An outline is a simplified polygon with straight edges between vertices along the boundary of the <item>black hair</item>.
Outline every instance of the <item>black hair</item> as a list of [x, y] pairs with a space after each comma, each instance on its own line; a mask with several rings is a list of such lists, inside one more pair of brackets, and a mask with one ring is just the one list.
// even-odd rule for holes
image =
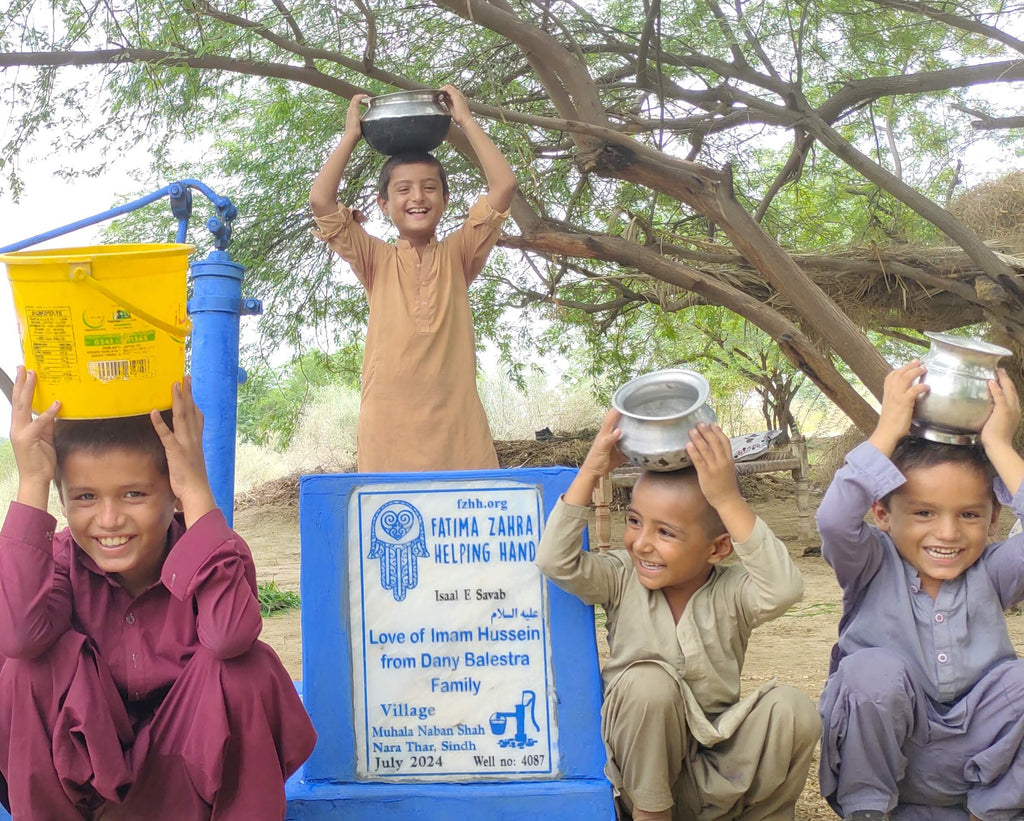
[[393, 170], [398, 166], [412, 164], [428, 164], [437, 170], [442, 184], [443, 196], [447, 199], [449, 192], [449, 188], [446, 170], [440, 161], [434, 156], [428, 152], [422, 151], [408, 151], [390, 156], [385, 162], [381, 170], [378, 181], [378, 195], [386, 201], [388, 197], [388, 187]]
[[[110, 450], [130, 450], [152, 458], [159, 473], [168, 476], [168, 468], [164, 446], [152, 423], [151, 417], [147, 414], [138, 416], [95, 419], [56, 419], [54, 431], [54, 445], [56, 453], [56, 481], [59, 489], [62, 468], [69, 455], [84, 451], [100, 454]], [[160, 412], [164, 422], [173, 429], [171, 409]]]
[[671, 471], [643, 471], [638, 480], [652, 481], [665, 485], [678, 485], [691, 482], [696, 488], [699, 495], [704, 501], [703, 509], [700, 513], [700, 520], [708, 537], [712, 539], [728, 532], [717, 511], [706, 499], [700, 487], [695, 467], [690, 466], [679, 470]]
[[[937, 442], [915, 436], [909, 435], [900, 439], [893, 451], [890, 460], [904, 476], [911, 470], [922, 468], [928, 468], [944, 464], [954, 464], [971, 468], [983, 475], [991, 487], [995, 472], [981, 444], [957, 445]], [[898, 488], [878, 500], [886, 508], [893, 493], [900, 492]]]

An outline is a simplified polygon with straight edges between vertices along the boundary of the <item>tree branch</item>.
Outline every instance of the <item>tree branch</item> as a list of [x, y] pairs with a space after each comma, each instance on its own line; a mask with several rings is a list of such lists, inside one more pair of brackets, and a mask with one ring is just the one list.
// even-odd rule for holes
[[151, 49], [125, 48], [75, 52], [47, 51], [37, 52], [14, 52], [0, 53], [0, 67], [19, 66], [51, 67], [68, 66], [115, 65], [121, 63], [142, 63], [164, 68], [176, 68], [185, 67], [253, 76], [273, 77], [302, 83], [348, 99], [355, 93], [369, 93], [368, 90], [324, 74], [314, 68], [225, 57], [209, 53], [201, 55], [187, 55]]
[[971, 127], [976, 130], [997, 130], [1017, 128], [1024, 128], [1024, 116], [1002, 117], [995, 117], [979, 110], [953, 103], [951, 107], [976, 118], [971, 123]]
[[762, 64], [769, 74], [776, 82], [781, 83], [785, 82], [777, 71], [760, 41], [753, 33], [747, 24], [746, 17], [743, 12], [741, 0], [736, 0], [735, 7], [738, 20], [742, 28], [744, 36], [749, 48], [757, 55]]
[[972, 33], [1003, 44], [1014, 50], [1024, 54], [1024, 42], [1001, 30], [983, 23], [976, 19], [970, 19], [946, 12], [928, 5], [920, 0], [869, 0], [881, 6], [924, 16], [948, 26]]
[[786, 162], [774, 179], [759, 204], [753, 217], [759, 224], [762, 220], [771, 203], [784, 186], [799, 179], [808, 153], [814, 144], [814, 138], [801, 131], [796, 131], [794, 135], [794, 145]]
[[706, 3], [719, 28], [727, 43], [729, 50], [732, 55], [734, 64], [740, 67], [748, 67], [749, 65], [744, 55], [739, 47], [738, 39], [732, 29], [727, 18], [716, 0], [706, 0]]
[[707, 278], [701, 272], [665, 258], [655, 250], [609, 236], [542, 230], [502, 241], [507, 246], [584, 258], [601, 259], [641, 270], [656, 278], [701, 295], [711, 304], [724, 306], [747, 319], [785, 346], [786, 356], [801, 370], [863, 430], [872, 430], [878, 415], [795, 325], [759, 301], [730, 286]]
[[[274, 5], [279, 11], [289, 27], [295, 36], [295, 42], [299, 45], [304, 47], [307, 45], [303, 34], [291, 12], [282, 0], [273, 0]], [[313, 59], [310, 57], [305, 57], [305, 64], [307, 68], [314, 68]]]
[[[906, 184], [858, 150], [829, 125], [816, 116], [812, 115], [807, 118], [808, 130], [830, 150], [851, 167], [888, 192], [945, 233], [959, 245], [989, 278], [1019, 298], [1024, 295], [1024, 288], [1018, 283], [1009, 268], [972, 232], [950, 213]], [[1021, 332], [1015, 329], [1014, 337]]]
[[1024, 80], [1024, 60], [1012, 60], [925, 72], [885, 77], [867, 78], [848, 82], [835, 94], [815, 111], [824, 122], [833, 123], [846, 111], [855, 108], [882, 97], [943, 91], [953, 88]]

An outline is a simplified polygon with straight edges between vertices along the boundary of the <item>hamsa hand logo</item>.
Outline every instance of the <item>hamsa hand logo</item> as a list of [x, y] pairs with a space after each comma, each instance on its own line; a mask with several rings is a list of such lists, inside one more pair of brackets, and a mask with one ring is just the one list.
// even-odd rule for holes
[[382, 588], [391, 591], [395, 601], [404, 601], [409, 589], [414, 589], [418, 583], [417, 558], [427, 558], [429, 554], [425, 539], [425, 531], [422, 517], [417, 508], [405, 501], [394, 500], [384, 504], [374, 515], [371, 522], [369, 558], [380, 561], [380, 579]]

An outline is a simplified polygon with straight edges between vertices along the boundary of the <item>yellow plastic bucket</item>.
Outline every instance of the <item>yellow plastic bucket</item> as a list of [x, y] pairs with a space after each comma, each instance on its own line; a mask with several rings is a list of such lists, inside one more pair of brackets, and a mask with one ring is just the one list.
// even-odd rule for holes
[[40, 413], [57, 399], [61, 400], [60, 417], [81, 419], [131, 416], [171, 407], [172, 385], [184, 377], [184, 340], [191, 330], [186, 303], [188, 256], [195, 247], [188, 244], [117, 244], [85, 247], [24, 251], [0, 255], [10, 281], [26, 367], [39, 374], [32, 408]]

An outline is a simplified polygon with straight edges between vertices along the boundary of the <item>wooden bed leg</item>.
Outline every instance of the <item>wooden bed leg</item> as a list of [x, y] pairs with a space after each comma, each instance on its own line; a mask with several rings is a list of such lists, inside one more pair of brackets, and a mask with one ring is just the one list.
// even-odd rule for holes
[[610, 474], [605, 474], [599, 481], [593, 492], [592, 497], [595, 513], [595, 525], [596, 548], [599, 553], [610, 549], [611, 542], [610, 505], [612, 498], [612, 482]]
[[793, 470], [792, 474], [795, 484], [795, 497], [798, 520], [798, 541], [805, 544], [812, 540], [814, 529], [811, 512], [809, 482], [809, 466], [806, 439], [802, 436], [793, 438], [792, 444], [793, 450], [800, 462], [800, 467]]

